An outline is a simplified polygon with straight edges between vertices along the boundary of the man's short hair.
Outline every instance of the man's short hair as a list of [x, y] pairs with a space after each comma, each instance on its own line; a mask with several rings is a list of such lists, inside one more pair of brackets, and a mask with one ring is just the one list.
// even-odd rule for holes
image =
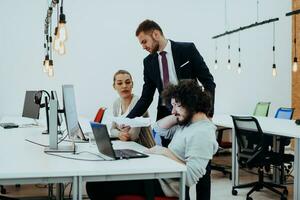
[[136, 36], [137, 36], [142, 32], [147, 33], [151, 32], [155, 30], [158, 30], [163, 36], [163, 32], [162, 30], [158, 24], [152, 20], [147, 19], [145, 20], [141, 23], [140, 24], [137, 29], [136, 32]]
[[179, 82], [178, 85], [170, 85], [163, 91], [162, 95], [164, 99], [168, 102], [173, 98], [173, 99], [190, 112], [193, 113], [202, 112], [208, 115], [211, 109], [212, 105], [212, 99], [209, 93], [205, 91], [203, 87], [199, 85], [197, 81], [190, 79], [184, 79]]

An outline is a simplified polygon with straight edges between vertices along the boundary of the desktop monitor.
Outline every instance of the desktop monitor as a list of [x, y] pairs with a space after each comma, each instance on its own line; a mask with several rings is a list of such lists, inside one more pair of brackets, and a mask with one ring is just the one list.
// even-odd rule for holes
[[71, 139], [75, 139], [76, 136], [80, 137], [79, 138], [84, 140], [85, 138], [81, 129], [80, 125], [78, 121], [77, 114], [75, 98], [75, 94], [73, 85], [63, 85], [62, 88], [63, 98], [63, 102], [65, 117], [66, 126], [67, 128], [68, 134]]
[[40, 91], [26, 91], [24, 103], [22, 117], [26, 117], [34, 119], [39, 119], [40, 104], [42, 96], [42, 92]]
[[57, 92], [55, 91], [51, 91], [51, 99], [57, 100], [58, 111], [57, 116], [58, 122], [58, 126], [61, 126], [63, 121], [62, 113], [60, 112], [61, 110], [59, 103], [58, 96], [57, 97]]

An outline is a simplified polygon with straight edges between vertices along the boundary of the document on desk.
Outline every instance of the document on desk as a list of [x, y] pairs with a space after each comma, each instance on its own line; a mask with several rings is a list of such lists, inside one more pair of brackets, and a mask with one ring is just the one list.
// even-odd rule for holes
[[113, 121], [118, 124], [121, 125], [121, 124], [132, 127], [132, 128], [137, 127], [147, 127], [151, 125], [151, 121], [150, 118], [138, 117], [131, 119], [132, 118], [118, 117], [111, 117], [111, 121]]

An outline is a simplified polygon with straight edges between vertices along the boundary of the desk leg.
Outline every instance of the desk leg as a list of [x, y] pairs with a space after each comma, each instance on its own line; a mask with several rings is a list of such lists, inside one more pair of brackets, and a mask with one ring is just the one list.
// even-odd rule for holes
[[300, 171], [300, 163], [299, 159], [300, 153], [300, 138], [295, 138], [295, 148], [294, 171], [295, 172], [294, 175], [294, 200], [299, 200], [300, 198], [300, 185], [299, 181]]
[[179, 200], [184, 200], [185, 198], [185, 172], [183, 172], [181, 173], [180, 182], [180, 186], [179, 191], [180, 193]]
[[73, 179], [73, 184], [72, 189], [73, 191], [72, 192], [73, 198], [71, 199], [76, 200], [78, 199], [78, 177], [74, 176]]
[[78, 200], [82, 200], [82, 178], [80, 175], [78, 178]]
[[[280, 177], [281, 173], [278, 167], [279, 166], [274, 166], [273, 171], [273, 182], [277, 184], [281, 184]], [[279, 139], [281, 138], [278, 136], [273, 136], [273, 147], [274, 151], [278, 153], [279, 152], [280, 144]]]
[[64, 196], [63, 192], [64, 192], [63, 184], [61, 183], [57, 183], [56, 186], [56, 199], [58, 200], [62, 200]]
[[233, 127], [232, 132], [232, 184], [233, 186], [237, 186], [239, 183], [239, 168], [237, 158], [237, 142], [235, 134], [235, 131]]

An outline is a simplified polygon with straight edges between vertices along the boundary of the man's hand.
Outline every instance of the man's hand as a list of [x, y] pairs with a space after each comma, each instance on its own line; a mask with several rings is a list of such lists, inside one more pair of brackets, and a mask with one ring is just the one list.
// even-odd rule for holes
[[155, 145], [157, 146], [155, 146], [151, 148], [146, 150], [145, 153], [154, 154], [163, 155], [182, 164], [185, 164], [185, 161], [184, 161], [179, 158], [169, 149], [165, 147], [159, 146]]

